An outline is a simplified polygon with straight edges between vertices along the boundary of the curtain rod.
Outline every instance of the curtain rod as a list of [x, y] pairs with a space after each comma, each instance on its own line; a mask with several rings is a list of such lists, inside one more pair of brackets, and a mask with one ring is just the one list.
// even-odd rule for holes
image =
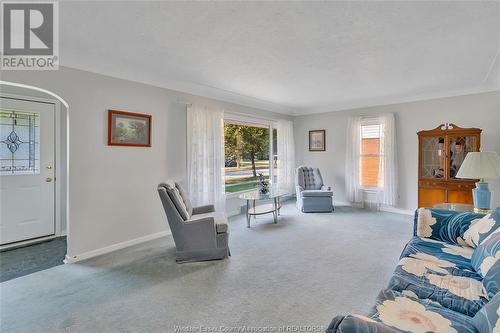
[[[233, 115], [244, 116], [262, 120], [273, 121], [275, 122], [279, 120], [279, 117], [278, 119], [266, 117], [265, 116], [255, 115], [248, 113], [239, 112], [235, 111], [227, 111], [226, 109], [222, 108], [224, 111], [224, 113], [226, 113], [230, 115], [232, 114]], [[192, 106], [193, 104], [194, 103], [177, 100], [177, 103], [186, 105], [187, 106]]]
[[226, 113], [230, 115], [234, 115], [248, 117], [262, 120], [273, 121], [278, 121], [279, 119], [270, 118], [263, 116], [256, 115], [245, 113], [240, 112], [228, 111], [224, 110], [224, 113]]

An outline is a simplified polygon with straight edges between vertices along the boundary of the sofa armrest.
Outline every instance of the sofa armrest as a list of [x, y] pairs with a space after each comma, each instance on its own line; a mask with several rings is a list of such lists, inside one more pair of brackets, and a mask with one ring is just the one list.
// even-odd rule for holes
[[326, 191], [331, 191], [331, 186], [326, 185], [322, 185], [321, 190]]
[[193, 207], [193, 215], [202, 214], [213, 212], [215, 211], [214, 205], [205, 205], [203, 206]]
[[381, 323], [364, 316], [354, 315], [347, 315], [345, 316], [338, 316], [334, 318], [324, 333], [401, 333], [404, 332]]
[[420, 208], [416, 210], [414, 218], [414, 236], [429, 238], [454, 244], [459, 244], [463, 245], [463, 235], [473, 221], [484, 217], [484, 214], [481, 214], [469, 212], [459, 212], [450, 210], [433, 208]]

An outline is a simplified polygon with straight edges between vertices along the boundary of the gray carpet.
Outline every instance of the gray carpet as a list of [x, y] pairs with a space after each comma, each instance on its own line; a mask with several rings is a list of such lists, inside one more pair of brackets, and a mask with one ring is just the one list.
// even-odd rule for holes
[[195, 332], [208, 327], [226, 328], [247, 326], [247, 328], [266, 327], [276, 328], [285, 325], [327, 325], [336, 314], [351, 312], [365, 312], [369, 310], [379, 290], [386, 285], [404, 245], [412, 235], [411, 217], [389, 213], [364, 211], [339, 206], [333, 214], [300, 214], [291, 202], [283, 206], [279, 224], [273, 224], [271, 215], [257, 217], [251, 229], [246, 229], [244, 216], [233, 217], [230, 222], [230, 244], [232, 256], [229, 260], [179, 265], [174, 262], [173, 240], [169, 236], [76, 264], [59, 266], [1, 283], [1, 332], [174, 332], [177, 325]]
[[43, 270], [63, 264], [66, 252], [66, 237], [59, 237], [57, 238], [28, 246], [7, 250], [0, 252], [0, 282], [2, 282], [39, 271]]

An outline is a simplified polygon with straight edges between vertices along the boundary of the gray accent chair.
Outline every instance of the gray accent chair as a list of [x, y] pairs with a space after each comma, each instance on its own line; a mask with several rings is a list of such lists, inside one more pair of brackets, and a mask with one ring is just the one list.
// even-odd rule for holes
[[227, 258], [230, 254], [228, 243], [228, 228], [227, 219], [224, 213], [215, 212], [214, 205], [209, 205], [196, 207], [192, 207], [191, 203], [184, 190], [179, 184], [172, 181], [167, 181], [158, 185], [158, 190], [160, 198], [164, 208], [176, 248], [176, 262], [181, 263], [214, 260]]
[[303, 212], [332, 212], [334, 209], [332, 201], [333, 193], [330, 186], [325, 185], [319, 169], [305, 166], [299, 166], [296, 171], [296, 188], [297, 208]]

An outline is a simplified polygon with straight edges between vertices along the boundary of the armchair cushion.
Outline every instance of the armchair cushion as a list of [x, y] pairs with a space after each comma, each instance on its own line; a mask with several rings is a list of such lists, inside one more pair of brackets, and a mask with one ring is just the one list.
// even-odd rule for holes
[[227, 233], [228, 231], [228, 224], [224, 223], [216, 223], [216, 232], [219, 233]]
[[186, 208], [187, 213], [188, 215], [188, 219], [193, 213], [193, 207], [191, 202], [187, 194], [187, 193], [181, 185], [177, 182], [175, 182], [175, 185], [178, 190], [181, 197]]
[[183, 220], [187, 220], [191, 217], [187, 209], [179, 190], [176, 185], [175, 182], [169, 180], [164, 183], [166, 189], [168, 194], [179, 214], [182, 218]]
[[214, 221], [217, 233], [223, 233], [228, 231], [228, 222], [227, 218], [224, 213], [214, 212], [207, 212], [209, 213], [199, 214], [193, 215], [192, 219], [212, 218]]
[[302, 197], [331, 197], [333, 196], [333, 192], [332, 191], [320, 190], [305, 190], [301, 192]]

